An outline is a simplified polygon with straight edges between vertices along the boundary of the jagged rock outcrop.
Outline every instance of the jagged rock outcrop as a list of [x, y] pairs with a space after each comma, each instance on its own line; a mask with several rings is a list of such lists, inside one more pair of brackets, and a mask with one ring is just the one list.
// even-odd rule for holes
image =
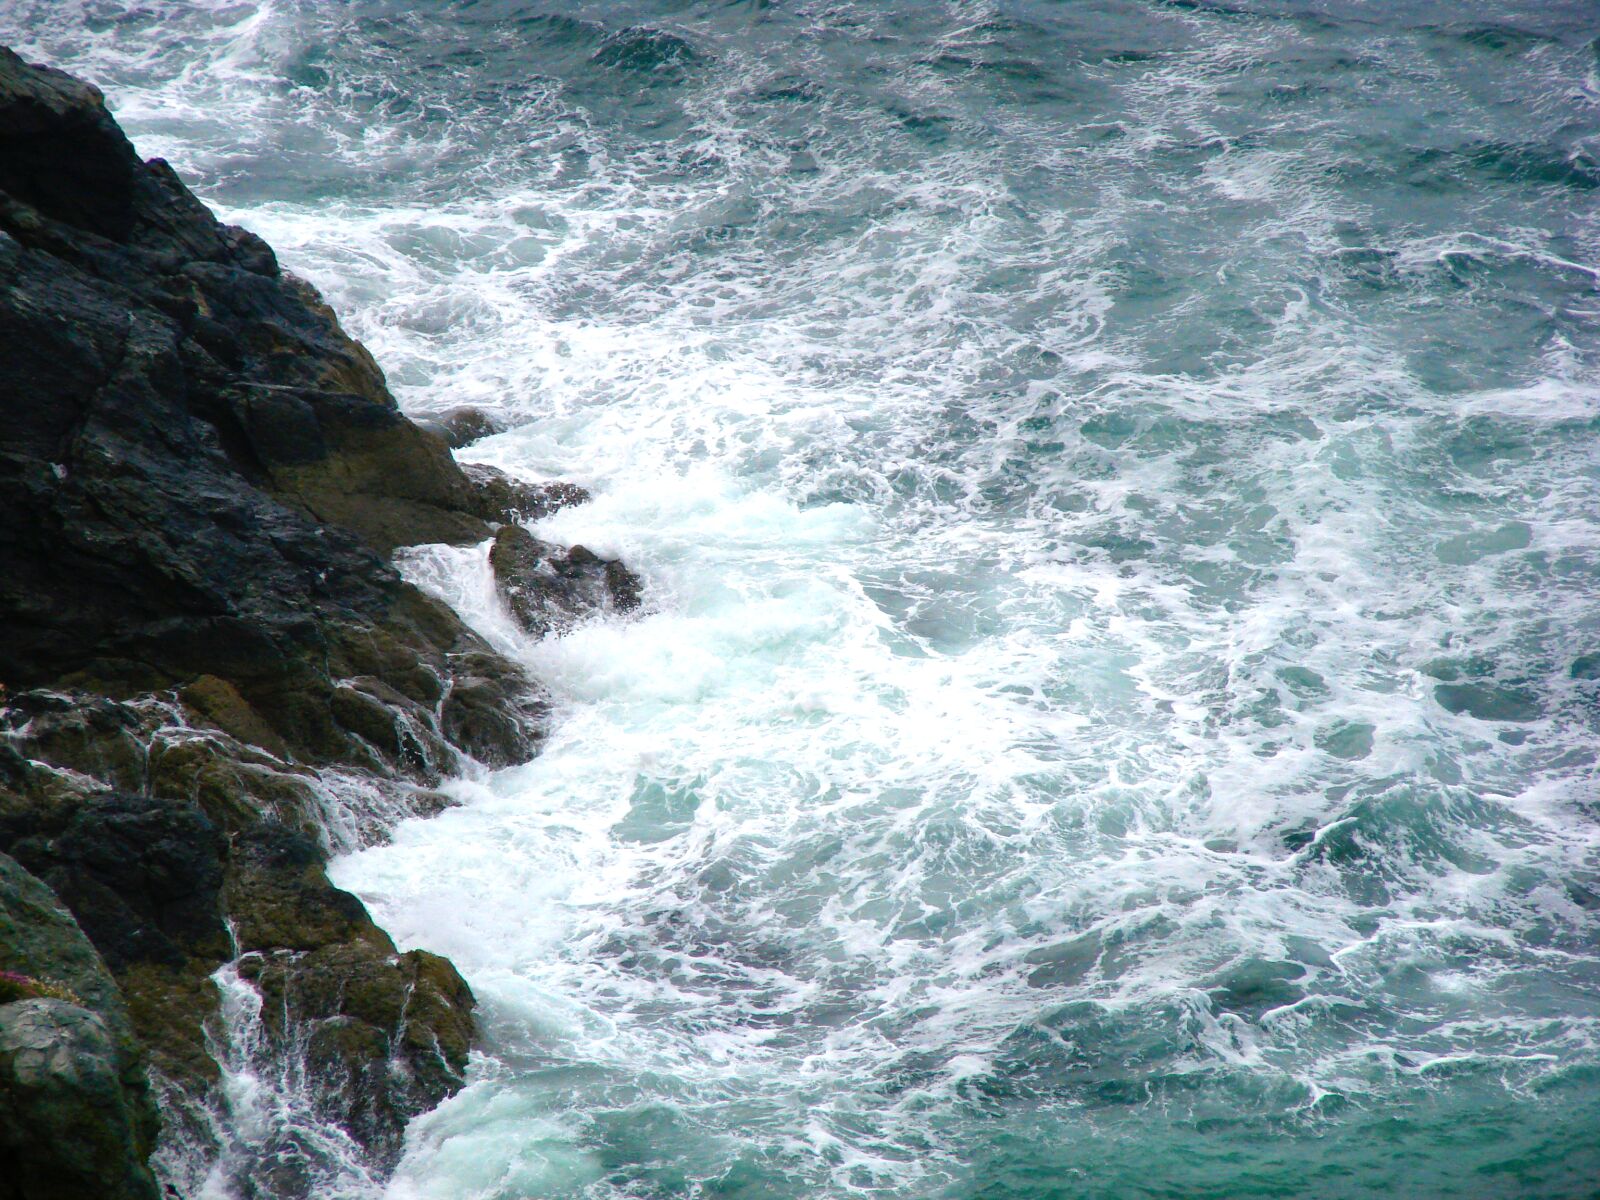
[[[475, 648], [453, 616], [400, 581], [380, 557], [401, 543], [482, 540], [492, 531], [475, 512], [476, 492], [443, 443], [400, 415], [371, 356], [346, 336], [309, 286], [279, 271], [270, 249], [248, 233], [219, 224], [161, 162], [141, 163], [92, 88], [4, 53], [0, 63], [0, 352], [6, 420], [0, 431], [0, 497], [10, 518], [0, 529], [0, 603], [9, 619], [0, 672], [12, 688], [75, 676], [111, 688], [139, 689], [208, 672], [233, 681], [243, 697], [315, 756], [340, 752], [330, 679], [285, 670], [284, 663], [332, 660], [323, 677], [375, 676], [422, 705], [436, 704], [453, 648]], [[278, 703], [309, 685], [310, 704]]]
[[311, 1078], [311, 1099], [325, 1119], [336, 1121], [368, 1148], [374, 1160], [390, 1166], [398, 1158], [405, 1121], [415, 1113], [414, 1092], [443, 1096], [461, 1086], [473, 1033], [471, 993], [447, 959], [417, 949], [400, 955], [388, 935], [374, 925], [357, 899], [328, 885], [315, 843], [296, 830], [262, 823], [236, 844], [229, 887], [232, 910], [244, 916], [236, 931], [240, 949], [239, 974], [256, 983], [264, 999], [262, 1013], [267, 1038], [283, 1043], [302, 1031]]
[[563, 631], [587, 615], [604, 611], [627, 612], [640, 607], [643, 583], [620, 560], [607, 560], [582, 546], [560, 547], [534, 537], [519, 525], [507, 524], [498, 531], [489, 555], [498, 588], [519, 624], [536, 637]]
[[[170, 1102], [164, 1117], [190, 1140], [209, 1137], [205, 1111], [218, 1105], [216, 970], [225, 963], [260, 989], [266, 1052], [307, 1052], [317, 1113], [344, 1128], [381, 1172], [396, 1159], [406, 1119], [459, 1088], [472, 1033], [472, 993], [446, 960], [419, 951], [400, 955], [355, 898], [330, 886], [324, 868], [331, 847], [381, 837], [389, 821], [445, 803], [433, 788], [467, 761], [512, 764], [534, 753], [543, 704], [533, 683], [386, 562], [396, 546], [426, 542], [476, 543], [587, 496], [569, 485], [528, 485], [486, 466], [462, 470], [449, 447], [488, 428], [465, 419], [445, 433], [421, 428], [400, 414], [375, 363], [307, 284], [284, 272], [258, 237], [218, 222], [162, 161], [141, 162], [93, 87], [0, 50], [0, 629], [0, 852], [0, 902], [12, 894], [0, 959], [31, 979], [41, 969], [29, 939], [54, 946], [69, 998], [0, 995], [0, 1200], [146, 1195], [152, 1125], [146, 1063]], [[301, 1146], [266, 1146], [246, 1167], [260, 1196], [308, 1195], [317, 1177]]]
[[474, 511], [487, 522], [509, 523], [538, 521], [562, 508], [586, 502], [591, 498], [586, 490], [574, 484], [563, 482], [532, 484], [514, 478], [502, 470], [486, 464], [464, 463], [462, 469], [476, 489], [477, 502]]

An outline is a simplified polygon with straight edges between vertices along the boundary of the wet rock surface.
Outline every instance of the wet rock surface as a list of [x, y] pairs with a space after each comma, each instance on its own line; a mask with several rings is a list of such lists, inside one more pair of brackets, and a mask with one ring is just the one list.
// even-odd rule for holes
[[[0, 836], [18, 860], [0, 858], [0, 967], [58, 981], [88, 999], [114, 1028], [123, 1028], [140, 1087], [135, 1098], [149, 1108], [143, 1065], [190, 1110], [165, 1113], [193, 1136], [208, 1129], [203, 1109], [217, 1105], [218, 968], [237, 961], [239, 975], [260, 985], [265, 1016], [259, 1054], [265, 1061], [298, 1062], [319, 1119], [344, 1129], [378, 1172], [394, 1165], [406, 1122], [460, 1088], [472, 1035], [472, 994], [447, 961], [419, 951], [401, 955], [356, 897], [333, 887], [326, 877], [326, 788], [316, 775], [210, 729], [188, 725], [182, 705], [83, 705], [142, 749], [149, 786], [138, 794], [41, 761], [41, 744], [57, 740], [52, 721], [65, 699], [57, 693], [12, 696], [4, 717]], [[318, 1177], [309, 1150], [272, 1135], [238, 1163], [243, 1172], [269, 1175], [274, 1185], [252, 1184], [258, 1196], [314, 1195]], [[388, 816], [436, 809], [438, 795], [414, 784]], [[32, 908], [7, 903], [5, 864], [35, 889]], [[52, 931], [49, 919], [77, 941]]]
[[0, 1195], [57, 1200], [154, 1200], [159, 1191], [145, 1163], [152, 1123], [138, 1084], [141, 1073], [131, 1052], [99, 1015], [80, 1005], [54, 999], [30, 999], [0, 1006], [0, 1169], [5, 1172]]
[[459, 449], [505, 430], [505, 425], [501, 421], [483, 409], [473, 406], [459, 406], [439, 413], [425, 415], [416, 422], [419, 426], [442, 437], [452, 449]]
[[282, 1053], [303, 1045], [312, 1080], [312, 1099], [324, 1119], [339, 1124], [368, 1149], [377, 1167], [388, 1170], [398, 1159], [405, 1122], [461, 1087], [473, 1033], [471, 1013], [476, 1001], [449, 961], [421, 950], [400, 954], [386, 933], [374, 924], [357, 898], [329, 884], [319, 846], [305, 834], [281, 825], [263, 822], [234, 842], [228, 884], [230, 908], [242, 917], [235, 931], [242, 956], [237, 970], [261, 990], [264, 1037]]
[[595, 612], [626, 612], [639, 608], [643, 582], [620, 561], [604, 559], [582, 546], [562, 547], [542, 541], [518, 525], [505, 525], [498, 531], [489, 555], [498, 588], [522, 628], [537, 637], [560, 632]]
[[[220, 1153], [210, 1115], [221, 1109], [219, 968], [254, 985], [261, 998], [259, 1054], [301, 1057], [318, 1116], [341, 1127], [380, 1175], [396, 1161], [406, 1120], [459, 1089], [473, 1033], [471, 991], [447, 961], [419, 950], [401, 954], [354, 897], [331, 886], [324, 871], [329, 851], [382, 838], [397, 818], [439, 810], [438, 783], [468, 766], [514, 764], [534, 754], [546, 705], [533, 682], [387, 563], [399, 545], [496, 541], [496, 568], [532, 631], [561, 629], [588, 611], [637, 605], [638, 581], [620, 564], [538, 541], [517, 526], [589, 497], [571, 484], [529, 484], [486, 466], [460, 467], [450, 451], [498, 428], [485, 414], [460, 409], [426, 429], [400, 414], [371, 355], [345, 334], [314, 288], [280, 269], [270, 248], [249, 232], [219, 223], [161, 160], [141, 161], [93, 87], [0, 50], [0, 512], [0, 969], [17, 976], [0, 995], [0, 1200], [154, 1195], [148, 1160], [156, 1130], [150, 1080], [164, 1098], [165, 1136], [204, 1156]], [[289, 1135], [238, 1164], [238, 1185], [261, 1197], [315, 1194], [315, 1153]]]
[[499, 523], [538, 521], [563, 508], [587, 502], [591, 497], [586, 490], [574, 484], [562, 482], [536, 484], [516, 479], [504, 471], [486, 464], [466, 463], [461, 467], [476, 489], [475, 513], [487, 521]]
[[158, 1120], [142, 1058], [119, 987], [93, 944], [50, 888], [11, 857], [0, 854], [0, 1196], [79, 1198], [154, 1198], [157, 1184], [145, 1163], [154, 1142]]
[[[234, 682], [248, 701], [285, 674], [284, 661], [348, 657], [370, 627], [430, 659], [467, 637], [453, 617], [404, 586], [380, 556], [405, 541], [482, 540], [491, 531], [471, 510], [475, 491], [444, 445], [399, 414], [370, 355], [346, 336], [310, 287], [278, 271], [269, 249], [249, 234], [220, 225], [162, 165], [141, 164], [93, 92], [60, 76], [26, 67], [10, 55], [0, 58], [0, 193], [0, 341], [7, 418], [0, 430], [0, 496], [12, 517], [0, 531], [0, 598], [9, 622], [0, 668], [13, 688], [77, 673], [130, 690], [210, 671]], [[106, 162], [93, 204], [61, 201], [61, 184], [36, 181], [19, 168], [18, 127], [52, 136], [63, 160]]]
[[74, 919], [51, 890], [8, 855], [0, 854], [0, 973], [7, 978], [17, 977], [64, 990], [86, 1007], [99, 1014], [119, 1036], [131, 1034], [121, 994], [97, 951]]

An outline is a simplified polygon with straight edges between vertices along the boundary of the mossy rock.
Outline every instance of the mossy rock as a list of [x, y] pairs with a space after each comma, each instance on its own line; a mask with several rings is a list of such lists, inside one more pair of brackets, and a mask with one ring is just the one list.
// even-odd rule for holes
[[142, 1074], [136, 1059], [103, 1018], [83, 1007], [59, 999], [32, 999], [0, 1006], [0, 1165], [9, 1195], [22, 1200], [155, 1200], [158, 1190], [147, 1164], [156, 1126]]

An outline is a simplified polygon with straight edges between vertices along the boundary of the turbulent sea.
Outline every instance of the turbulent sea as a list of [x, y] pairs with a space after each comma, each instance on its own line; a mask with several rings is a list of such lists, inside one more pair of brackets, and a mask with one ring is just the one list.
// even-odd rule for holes
[[[463, 453], [533, 479], [575, 479], [596, 495], [535, 532], [624, 557], [647, 581], [646, 610], [530, 643], [496, 606], [483, 547], [410, 550], [402, 566], [549, 685], [554, 727], [540, 759], [449, 785], [460, 805], [334, 866], [400, 943], [449, 954], [480, 997], [485, 1036], [466, 1091], [417, 1123], [391, 1183], [330, 1154], [320, 1198], [890, 1200], [1600, 1196], [1600, 10], [1589, 0], [1133, 0], [655, 2], [0, 0], [0, 41], [98, 82], [143, 154], [165, 156], [220, 215], [262, 233], [375, 353], [408, 412], [481, 404], [509, 429]], [[272, 1079], [233, 1077], [235, 1152], [308, 1115]]]

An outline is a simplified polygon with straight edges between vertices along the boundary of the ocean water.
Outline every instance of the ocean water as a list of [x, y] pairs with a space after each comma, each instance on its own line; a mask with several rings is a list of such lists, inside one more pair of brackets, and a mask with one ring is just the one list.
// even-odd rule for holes
[[[1600, 1190], [1600, 10], [1591, 0], [928, 0], [633, 0], [571, 4], [483, 0], [0, 0], [0, 40], [98, 81], [144, 154], [165, 156], [220, 214], [263, 233], [374, 351], [408, 412], [479, 403], [509, 426], [464, 454], [532, 479], [574, 479], [596, 495], [535, 531], [625, 557], [648, 584], [646, 611], [530, 643], [496, 606], [483, 547], [408, 551], [404, 567], [548, 683], [557, 715], [542, 758], [452, 783], [459, 806], [335, 864], [397, 941], [451, 955], [479, 996], [486, 1037], [464, 1092], [415, 1124], [393, 1181], [330, 1149], [318, 1194], [350, 1200], [704, 1200], [1595, 1197]], [[235, 1089], [235, 1161], [301, 1112], [254, 1076]], [[233, 1195], [241, 1172], [218, 1169], [205, 1195]]]

